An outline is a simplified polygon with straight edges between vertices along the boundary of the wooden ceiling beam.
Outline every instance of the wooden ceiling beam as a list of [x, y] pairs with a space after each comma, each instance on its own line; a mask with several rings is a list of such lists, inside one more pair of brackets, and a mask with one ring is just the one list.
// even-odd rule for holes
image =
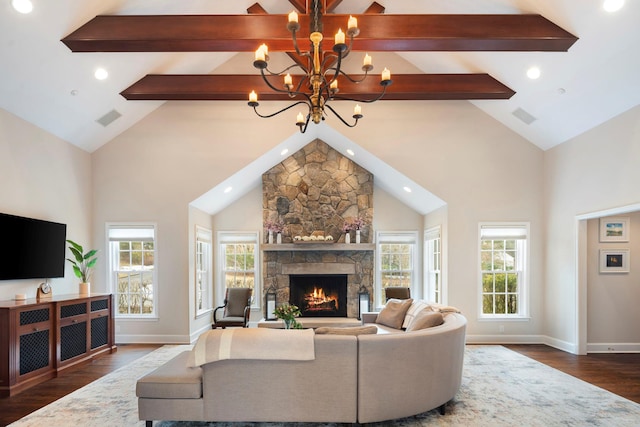
[[[64, 38], [62, 42], [75, 52], [252, 52], [265, 41], [271, 52], [291, 50], [291, 34], [286, 30], [287, 15], [250, 14], [246, 15], [151, 15], [147, 16], [127, 15], [109, 15], [97, 16]], [[566, 51], [577, 41], [576, 37], [539, 15], [403, 15], [357, 14], [360, 34], [354, 41], [353, 50], [373, 52], [381, 51]], [[333, 34], [347, 22], [349, 15], [323, 15], [324, 33]], [[309, 15], [300, 15], [301, 29], [297, 39], [302, 40], [308, 37]]]
[[[267, 87], [259, 75], [148, 75], [120, 93], [128, 100], [241, 100], [248, 101], [248, 94], [254, 89], [258, 95], [258, 101], [291, 100], [287, 94], [276, 93]], [[487, 74], [406, 74], [397, 77], [393, 84], [389, 86], [383, 100], [452, 100], [485, 99], [509, 99], [515, 92]], [[371, 76], [363, 82], [355, 84], [341, 79], [339, 96], [360, 99], [372, 99], [381, 92], [378, 76]], [[277, 87], [281, 86], [280, 76], [272, 82]], [[301, 76], [293, 76], [294, 84]], [[357, 78], [362, 76], [352, 76]]]

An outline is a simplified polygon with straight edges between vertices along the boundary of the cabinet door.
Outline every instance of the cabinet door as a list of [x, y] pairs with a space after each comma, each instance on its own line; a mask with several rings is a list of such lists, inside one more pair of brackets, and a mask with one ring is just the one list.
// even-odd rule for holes
[[16, 313], [18, 326], [17, 341], [17, 378], [20, 380], [45, 372], [53, 368], [53, 350], [54, 346], [52, 305], [46, 305], [17, 310]]
[[59, 359], [62, 365], [66, 361], [84, 355], [88, 352], [88, 315], [87, 300], [82, 300], [59, 305], [59, 320], [60, 324], [59, 333], [59, 345], [60, 350]]
[[90, 304], [91, 316], [90, 335], [91, 333], [91, 351], [98, 349], [109, 344], [109, 340], [111, 332], [110, 307], [109, 305], [110, 299], [109, 297], [102, 297], [97, 299], [93, 299]]

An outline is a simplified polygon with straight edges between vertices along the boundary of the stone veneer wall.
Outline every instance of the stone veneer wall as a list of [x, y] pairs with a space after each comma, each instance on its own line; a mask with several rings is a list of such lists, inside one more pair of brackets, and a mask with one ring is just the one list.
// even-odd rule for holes
[[[331, 235], [336, 243], [344, 241], [343, 225], [346, 219], [360, 217], [366, 222], [361, 232], [361, 243], [371, 242], [371, 226], [373, 215], [373, 175], [369, 172], [322, 141], [316, 139], [274, 167], [263, 175], [263, 221], [278, 221], [284, 223], [283, 243], [291, 243], [294, 236], [306, 236], [314, 234]], [[374, 251], [293, 251], [265, 251], [263, 258], [263, 285], [265, 290], [274, 287], [277, 293], [278, 304], [289, 302], [289, 274], [284, 272], [306, 265], [322, 263], [322, 274], [331, 274], [346, 264], [352, 264], [353, 268], [348, 275], [347, 304], [347, 317], [358, 317], [358, 292], [363, 285], [373, 297], [373, 269]], [[352, 233], [352, 243], [356, 236]]]
[[279, 221], [284, 223], [283, 242], [292, 242], [294, 236], [308, 236], [315, 232], [324, 233], [325, 236], [331, 235], [336, 242], [344, 242], [344, 234], [342, 228], [346, 219], [359, 217], [365, 220], [366, 225], [361, 232], [361, 243], [370, 242], [370, 226], [373, 216], [373, 175], [320, 140], [315, 140], [263, 174], [263, 221]]

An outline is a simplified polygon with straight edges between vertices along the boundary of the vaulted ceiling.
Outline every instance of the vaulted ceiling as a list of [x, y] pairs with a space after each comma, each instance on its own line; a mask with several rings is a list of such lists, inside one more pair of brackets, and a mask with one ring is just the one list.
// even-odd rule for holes
[[[248, 93], [254, 88], [262, 101], [283, 99], [267, 89], [253, 66], [253, 51], [263, 42], [267, 43], [276, 63], [290, 63], [298, 59], [293, 51], [285, 14], [295, 8], [301, 15], [299, 41], [308, 38], [308, 6], [304, 0], [239, 0], [232, 2], [185, 0], [178, 2], [167, 0], [64, 0], [48, 2], [34, 0], [34, 13], [20, 16], [5, 0], [0, 22], [3, 39], [0, 49], [5, 65], [0, 71], [0, 106], [74, 144], [92, 152], [168, 100], [236, 100], [246, 102]], [[355, 40], [350, 60], [356, 64], [366, 52], [374, 57], [375, 74], [385, 67], [392, 69], [393, 81], [382, 101], [417, 100], [467, 100], [545, 150], [631, 108], [640, 102], [640, 87], [634, 72], [640, 64], [635, 52], [640, 41], [638, 2], [629, 2], [619, 13], [604, 12], [601, 0], [544, 0], [533, 2], [514, 0], [401, 0], [372, 2], [364, 0], [326, 0], [323, 32], [329, 37], [353, 15], [357, 17], [360, 34]], [[341, 96], [373, 97], [380, 89], [375, 77], [367, 84], [351, 85], [341, 82]], [[105, 67], [111, 74], [107, 81], [97, 82], [90, 75], [97, 66]], [[524, 76], [528, 67], [539, 66], [543, 75], [535, 82]], [[355, 65], [346, 63], [347, 71], [353, 72]]]

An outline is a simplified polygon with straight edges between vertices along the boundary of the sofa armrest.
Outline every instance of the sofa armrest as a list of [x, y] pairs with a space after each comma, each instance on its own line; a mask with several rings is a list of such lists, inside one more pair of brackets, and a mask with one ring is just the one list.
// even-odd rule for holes
[[378, 312], [365, 312], [361, 314], [363, 324], [372, 323], [376, 323], [377, 315], [378, 317]]

